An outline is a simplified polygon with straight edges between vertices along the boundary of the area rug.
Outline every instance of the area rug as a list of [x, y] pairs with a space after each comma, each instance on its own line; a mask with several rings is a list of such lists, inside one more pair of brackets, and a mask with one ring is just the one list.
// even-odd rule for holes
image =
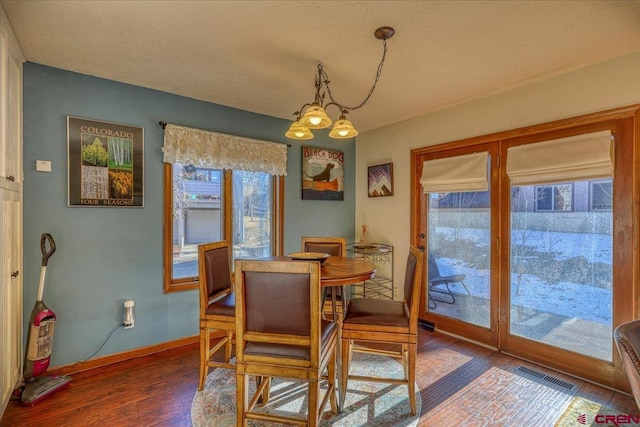
[[[359, 381], [349, 381], [343, 411], [338, 414], [325, 413], [319, 426], [354, 427], [360, 426], [393, 427], [417, 426], [421, 407], [420, 392], [416, 386], [416, 398], [417, 414], [411, 417], [406, 385], [401, 385]], [[208, 377], [203, 391], [196, 392], [191, 409], [192, 423], [194, 427], [235, 427], [236, 415], [235, 373], [227, 369], [215, 369]], [[263, 409], [267, 412], [276, 412], [296, 416], [303, 416], [306, 412], [306, 383], [274, 379], [272, 384], [269, 405]], [[354, 353], [349, 373], [356, 375], [373, 375], [395, 378], [403, 378], [403, 369], [401, 364], [390, 357], [360, 353]], [[259, 422], [248, 422], [252, 426], [265, 426], [274, 424]], [[250, 380], [250, 391], [255, 391], [255, 383]], [[326, 384], [321, 384], [322, 394], [326, 389]]]
[[603, 406], [603, 405], [581, 397], [575, 397], [555, 425], [555, 427], [573, 427], [596, 426], [600, 427], [613, 426], [640, 426], [640, 415], [634, 414], [624, 414], [618, 411]]

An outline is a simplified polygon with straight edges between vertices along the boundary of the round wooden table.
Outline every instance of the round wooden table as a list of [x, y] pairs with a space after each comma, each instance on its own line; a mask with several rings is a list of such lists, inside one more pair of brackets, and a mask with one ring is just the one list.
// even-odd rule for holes
[[[361, 282], [374, 278], [376, 271], [376, 267], [373, 263], [360, 258], [352, 258], [331, 256], [324, 261], [321, 265], [321, 287], [342, 286]], [[273, 256], [261, 259], [280, 261], [294, 261], [290, 256]]]
[[321, 266], [321, 286], [341, 286], [361, 282], [373, 278], [376, 271], [376, 266], [372, 263], [363, 259], [357, 258], [337, 257], [331, 256]]

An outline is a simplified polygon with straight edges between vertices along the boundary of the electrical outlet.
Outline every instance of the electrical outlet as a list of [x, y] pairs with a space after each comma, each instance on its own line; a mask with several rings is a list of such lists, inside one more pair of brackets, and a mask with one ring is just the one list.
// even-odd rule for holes
[[129, 329], [134, 327], [135, 323], [134, 307], [135, 303], [134, 300], [125, 300], [124, 303], [124, 314], [123, 319], [124, 329]]

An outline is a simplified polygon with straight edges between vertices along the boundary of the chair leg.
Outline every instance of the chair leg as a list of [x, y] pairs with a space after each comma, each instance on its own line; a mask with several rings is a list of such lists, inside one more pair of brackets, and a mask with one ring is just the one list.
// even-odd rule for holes
[[317, 427], [319, 423], [320, 415], [320, 407], [319, 403], [320, 389], [320, 384], [318, 380], [310, 380], [308, 384], [308, 427]]
[[233, 331], [227, 331], [227, 338], [226, 336], [227, 341], [225, 345], [225, 363], [229, 363], [231, 359], [232, 353], [233, 337], [234, 333]]
[[328, 293], [331, 289], [328, 287], [322, 287], [321, 296], [321, 315], [323, 320], [326, 320], [324, 309], [326, 301], [327, 301]]
[[270, 391], [272, 379], [272, 377], [262, 377], [262, 381], [266, 381], [266, 385], [261, 396], [260, 402], [264, 405], [267, 405], [269, 401], [270, 397]]
[[410, 405], [411, 411], [411, 415], [416, 415], [415, 383], [416, 358], [417, 350], [417, 344], [409, 344], [408, 349], [408, 388]]
[[200, 327], [200, 359], [199, 380], [198, 391], [202, 391], [203, 389], [208, 372], [208, 358], [210, 342], [209, 329], [205, 327]]
[[340, 400], [339, 408], [344, 408], [344, 403], [347, 389], [348, 381], [349, 369], [350, 365], [353, 342], [352, 340], [342, 340], [342, 354], [336, 357], [341, 357], [342, 362], [341, 371], [339, 398]]
[[404, 378], [408, 380], [409, 374], [409, 362], [408, 358], [409, 356], [409, 349], [407, 344], [402, 344], [402, 350], [401, 348], [402, 358], [402, 362], [404, 374]]
[[[455, 302], [455, 297], [453, 293], [449, 287], [449, 283], [448, 282], [444, 282], [444, 284], [446, 288], [446, 290], [434, 289], [434, 287], [431, 287], [429, 291], [430, 295], [431, 298], [435, 301], [437, 301], [449, 304], [454, 304]], [[448, 295], [451, 299], [451, 301], [446, 301], [441, 299], [437, 299], [432, 296], [431, 297], [431, 293], [449, 294]], [[438, 283], [441, 284], [443, 283]]]
[[463, 281], [460, 281], [460, 282], [466, 291], [469, 296], [470, 294], [470, 292], [466, 285], [465, 285]]
[[246, 423], [246, 409], [248, 406], [248, 382], [249, 376], [244, 374], [238, 373], [236, 375], [236, 404], [237, 408], [236, 419], [236, 427], [245, 427]]
[[337, 352], [338, 351], [334, 350], [332, 356], [331, 356], [327, 366], [328, 382], [328, 390], [331, 390], [331, 393], [329, 397], [331, 412], [333, 414], [339, 413], [338, 412], [336, 388], [336, 362]]
[[[432, 297], [430, 291], [428, 294], [428, 308], [430, 309], [434, 309], [437, 307], [437, 303], [436, 302]], [[433, 303], [433, 307], [432, 305]]]

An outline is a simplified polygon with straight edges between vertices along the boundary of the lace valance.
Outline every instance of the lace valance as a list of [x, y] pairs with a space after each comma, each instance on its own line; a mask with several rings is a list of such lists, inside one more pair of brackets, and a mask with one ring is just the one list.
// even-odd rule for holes
[[287, 145], [225, 134], [193, 128], [167, 124], [164, 132], [164, 162], [173, 163], [192, 164], [197, 167], [215, 168], [268, 173], [274, 175], [287, 175]]

